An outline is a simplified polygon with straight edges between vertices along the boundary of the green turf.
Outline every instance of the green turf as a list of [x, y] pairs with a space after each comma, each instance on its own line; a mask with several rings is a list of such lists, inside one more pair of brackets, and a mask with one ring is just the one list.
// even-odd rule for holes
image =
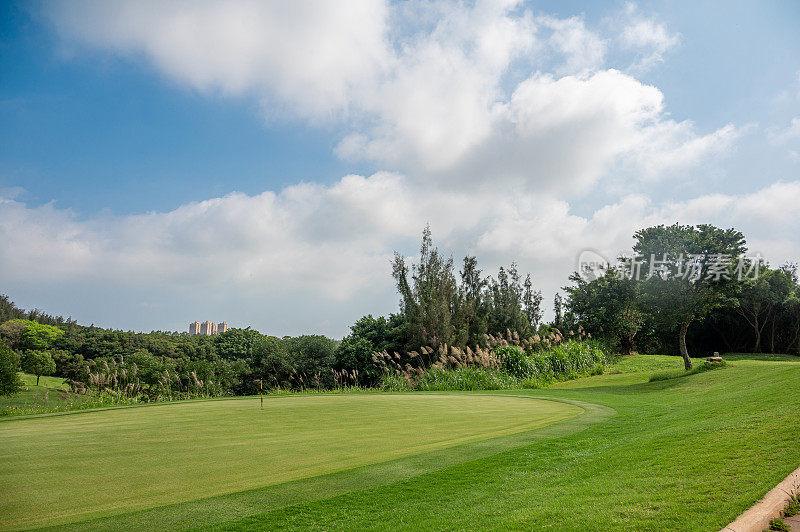
[[0, 499], [0, 523], [27, 526], [62, 523], [107, 514], [165, 505], [297, 480], [469, 442], [528, 431], [578, 415], [584, 410], [571, 404], [514, 397], [437, 394], [358, 394], [282, 397], [268, 398], [261, 411], [258, 399], [193, 402], [91, 412], [66, 416], [8, 419], [0, 424], [0, 484], [14, 496]]
[[722, 369], [662, 382], [646, 383], [654, 365], [669, 364], [679, 368], [683, 361], [659, 357], [637, 361], [635, 357], [622, 363], [647, 366], [647, 370], [632, 374], [612, 374], [583, 379], [571, 388], [531, 392], [611, 405], [618, 413], [606, 421], [564, 438], [537, 442], [532, 445], [425, 474], [406, 481], [275, 510], [220, 524], [222, 529], [270, 529], [325, 528], [330, 530], [443, 529], [487, 528], [496, 529], [609, 530], [719, 530], [800, 465], [800, 391], [800, 367], [791, 362], [737, 361]]
[[[63, 390], [68, 389], [64, 379], [59, 377], [45, 376], [41, 376], [39, 379], [39, 387], [54, 389], [61, 389]], [[37, 383], [37, 378], [35, 375], [24, 373], [20, 373], [21, 380], [25, 386], [36, 387]]]
[[[357, 445], [355, 461], [323, 460], [309, 447], [289, 446], [272, 454], [276, 470], [266, 483], [256, 480], [259, 462], [232, 472], [230, 456], [244, 456], [246, 447], [259, 441], [257, 421], [225, 422], [237, 426], [235, 444], [223, 445], [197, 427], [209, 414], [181, 424], [169, 419], [190, 405], [223, 405], [238, 401], [212, 401], [85, 413], [36, 419], [17, 418], [0, 422], [0, 485], [14, 487], [13, 496], [0, 507], [0, 524], [18, 526], [5, 516], [34, 519], [27, 524], [59, 523], [79, 518], [60, 516], [54, 511], [61, 503], [73, 508], [108, 496], [107, 506], [99, 506], [97, 519], [72, 522], [71, 529], [288, 529], [371, 530], [408, 529], [719, 530], [800, 464], [800, 365], [787, 361], [736, 359], [721, 369], [659, 382], [646, 382], [654, 372], [683, 367], [680, 357], [622, 357], [608, 374], [564, 383], [550, 389], [494, 393], [547, 397], [581, 406], [587, 413], [541, 427], [517, 427], [518, 432], [489, 438], [497, 430], [495, 415], [460, 423], [446, 415], [418, 417], [401, 408], [381, 408], [374, 400], [455, 401], [457, 405], [486, 404], [487, 394], [350, 395], [272, 398], [269, 402], [301, 403], [286, 421], [287, 431], [326, 441], [325, 457], [353, 446], [353, 438], [373, 433], [374, 441]], [[74, 468], [86, 467], [84, 454], [64, 451], [54, 438], [66, 433], [57, 428], [63, 423], [95, 431], [101, 418], [119, 426], [92, 451], [100, 479], [89, 495], [80, 491]], [[329, 404], [328, 418], [313, 428], [306, 420], [316, 418], [318, 408], [303, 409], [302, 402], [339, 397], [343, 404]], [[201, 474], [192, 473], [193, 461], [216, 452], [225, 457]], [[163, 490], [178, 481], [182, 498], [169, 505], [147, 497], [174, 497]], [[148, 441], [123, 436], [149, 426], [161, 427]], [[341, 416], [352, 400], [370, 406], [357, 416]], [[435, 436], [441, 430], [467, 430], [468, 440]], [[32, 494], [37, 510], [19, 510], [24, 499], [16, 492]], [[142, 460], [135, 459], [142, 448], [160, 449], [162, 454]], [[388, 449], [405, 440], [408, 454], [386, 455]], [[194, 455], [188, 442], [175, 447], [175, 434], [196, 442]], [[41, 426], [33, 439], [23, 429], [27, 423]], [[383, 418], [397, 423], [392, 432], [378, 426]], [[14, 450], [34, 456], [10, 458], [8, 441]], [[28, 450], [17, 441], [43, 440]], [[71, 491], [73, 500], [60, 501], [56, 495]], [[346, 441], [336, 441], [331, 422]], [[210, 484], [215, 495], [203, 497]], [[290, 476], [305, 466], [301, 476]], [[252, 478], [251, 490], [243, 485]]]
[[0, 417], [61, 412], [106, 406], [128, 402], [124, 398], [106, 397], [100, 397], [95, 393], [80, 395], [69, 392], [64, 378], [41, 376], [38, 387], [36, 383], [37, 379], [35, 375], [21, 373], [22, 389], [14, 395], [0, 397]]
[[777, 361], [800, 362], [800, 356], [791, 354], [773, 353], [727, 353], [723, 355], [725, 360], [752, 360], [773, 361]]

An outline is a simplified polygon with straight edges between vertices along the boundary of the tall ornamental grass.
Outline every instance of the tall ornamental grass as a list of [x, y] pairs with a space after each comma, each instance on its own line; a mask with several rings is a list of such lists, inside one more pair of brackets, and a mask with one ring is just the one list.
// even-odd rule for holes
[[[554, 342], [529, 344], [519, 342], [515, 344], [503, 343], [491, 349], [465, 349], [443, 346], [436, 350], [425, 347], [420, 353], [412, 352], [410, 359], [423, 362], [413, 365], [397, 354], [376, 353], [377, 363], [383, 363], [384, 374], [380, 384], [382, 388], [389, 391], [419, 390], [424, 391], [511, 389], [543, 387], [553, 382], [602, 373], [605, 367], [610, 361], [610, 354], [600, 343], [590, 339], [576, 339], [564, 340], [562, 336]], [[433, 362], [428, 365], [424, 363], [426, 357]]]

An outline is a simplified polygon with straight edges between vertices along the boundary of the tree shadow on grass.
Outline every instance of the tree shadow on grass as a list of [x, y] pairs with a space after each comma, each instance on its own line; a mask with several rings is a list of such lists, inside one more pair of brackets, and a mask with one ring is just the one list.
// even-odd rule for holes
[[731, 361], [743, 360], [762, 361], [800, 362], [800, 356], [791, 354], [771, 353], [726, 353], [723, 357], [723, 359]]

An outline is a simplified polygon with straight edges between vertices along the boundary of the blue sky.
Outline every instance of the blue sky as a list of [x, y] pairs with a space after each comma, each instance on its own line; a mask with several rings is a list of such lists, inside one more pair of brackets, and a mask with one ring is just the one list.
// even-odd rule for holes
[[300, 4], [293, 10], [270, 4], [193, 4], [9, 3], [0, 4], [0, 210], [1, 289], [19, 303], [106, 326], [130, 329], [182, 329], [194, 319], [217, 319], [278, 334], [318, 331], [340, 337], [361, 314], [384, 314], [397, 308], [387, 261], [394, 249], [412, 255], [423, 226], [430, 221], [437, 242], [457, 257], [474, 252], [488, 272], [513, 260], [532, 273], [548, 302], [566, 279], [581, 248], [596, 247], [612, 254], [628, 246], [633, 229], [649, 223], [712, 223], [744, 229], [752, 247], [775, 262], [800, 259], [796, 200], [800, 202], [800, 4], [793, 2], [735, 3], [661, 2], [391, 3], [368, 2]]
[[292, 123], [267, 126], [252, 101], [202, 94], [167, 82], [144, 61], [122, 59], [93, 51], [72, 54], [32, 6], [22, 3], [3, 3], [1, 7], [2, 62], [0, 68], [2, 98], [0, 186], [25, 188], [24, 198], [35, 205], [55, 200], [59, 205], [86, 215], [104, 209], [125, 213], [172, 209], [188, 201], [197, 201], [236, 190], [252, 194], [304, 180], [325, 181], [358, 169], [333, 157], [334, 138], [328, 130]]

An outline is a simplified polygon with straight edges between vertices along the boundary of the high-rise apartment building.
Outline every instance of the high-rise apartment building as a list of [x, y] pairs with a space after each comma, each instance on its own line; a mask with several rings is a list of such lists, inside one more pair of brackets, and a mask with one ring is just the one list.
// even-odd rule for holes
[[196, 321], [189, 324], [189, 335], [202, 335], [209, 336], [223, 333], [229, 330], [229, 326], [225, 321], [218, 324], [210, 321], [200, 322]]

